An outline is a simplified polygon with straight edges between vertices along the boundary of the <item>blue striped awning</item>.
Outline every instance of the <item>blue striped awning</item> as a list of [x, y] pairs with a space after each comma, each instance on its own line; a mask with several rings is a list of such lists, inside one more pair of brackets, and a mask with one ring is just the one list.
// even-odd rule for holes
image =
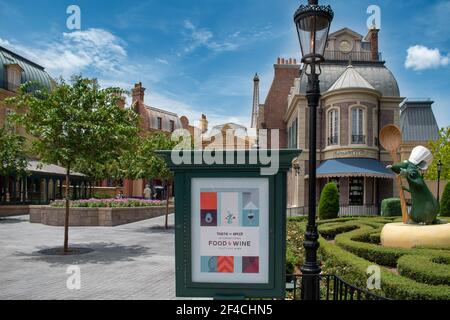
[[340, 159], [325, 160], [317, 169], [317, 177], [320, 178], [349, 177], [364, 177], [387, 178], [394, 178], [395, 176], [393, 172], [389, 170], [378, 160], [366, 158], [344, 158]]

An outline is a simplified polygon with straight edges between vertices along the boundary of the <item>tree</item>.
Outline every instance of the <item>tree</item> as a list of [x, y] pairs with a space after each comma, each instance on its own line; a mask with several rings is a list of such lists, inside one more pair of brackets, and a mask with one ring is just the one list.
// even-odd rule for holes
[[25, 175], [28, 163], [25, 150], [25, 138], [21, 136], [15, 134], [8, 130], [5, 130], [5, 128], [0, 128], [0, 176], [5, 176], [14, 175], [21, 176]]
[[319, 203], [319, 213], [320, 219], [333, 219], [338, 217], [340, 206], [339, 201], [339, 192], [337, 187], [335, 183], [331, 182], [326, 184], [322, 191]]
[[62, 165], [66, 170], [66, 187], [65, 191], [66, 205], [64, 242], [64, 254], [68, 253], [69, 216], [70, 210], [69, 190], [71, 169], [82, 163], [92, 166], [101, 166], [128, 149], [127, 140], [137, 134], [137, 116], [132, 110], [119, 107], [119, 102], [125, 92], [118, 88], [111, 88], [101, 89], [96, 79], [87, 79], [80, 76], [74, 76], [69, 83], [61, 79], [57, 82], [51, 91], [32, 83], [25, 84], [20, 87], [16, 96], [7, 100], [7, 102], [27, 112], [15, 115], [16, 122], [23, 126], [28, 133], [35, 138], [32, 142], [32, 151], [45, 163], [52, 163]]
[[173, 173], [168, 168], [164, 160], [159, 156], [155, 154], [155, 151], [160, 150], [171, 150], [175, 147], [176, 143], [171, 140], [165, 133], [154, 133], [144, 138], [144, 140], [139, 144], [133, 167], [135, 171], [133, 175], [137, 179], [144, 179], [149, 177], [161, 179], [166, 187], [166, 205], [165, 228], [168, 229], [169, 203], [171, 187], [173, 179]]
[[445, 187], [440, 205], [440, 215], [446, 217], [450, 217], [450, 183], [447, 183], [447, 184]]
[[429, 168], [426, 173], [426, 178], [432, 180], [437, 180], [437, 164], [440, 159], [444, 164], [443, 169], [441, 173], [441, 180], [450, 180], [450, 126], [446, 128], [442, 128], [439, 133], [439, 139], [435, 141], [432, 141], [429, 143], [430, 149], [434, 157], [434, 161]]

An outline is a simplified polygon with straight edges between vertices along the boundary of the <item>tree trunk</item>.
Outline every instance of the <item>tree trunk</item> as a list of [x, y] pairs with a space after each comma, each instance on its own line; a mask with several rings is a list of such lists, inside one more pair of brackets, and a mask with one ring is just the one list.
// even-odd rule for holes
[[66, 183], [65, 198], [66, 202], [65, 207], [65, 213], [64, 234], [64, 254], [67, 254], [69, 251], [68, 237], [69, 231], [69, 220], [70, 200], [69, 194], [70, 184], [70, 165], [71, 164], [67, 165], [66, 174]]
[[167, 230], [169, 227], [168, 223], [169, 209], [170, 190], [170, 184], [168, 180], [166, 183], [167, 187], [166, 196], [166, 207], [165, 224], [165, 229]]

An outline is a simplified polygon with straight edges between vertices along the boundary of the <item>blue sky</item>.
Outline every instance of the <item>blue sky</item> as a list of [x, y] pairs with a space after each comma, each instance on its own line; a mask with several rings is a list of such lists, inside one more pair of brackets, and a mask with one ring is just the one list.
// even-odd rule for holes
[[[22, 0], [10, 1], [0, 0], [0, 44], [18, 52], [44, 65], [52, 76], [69, 76], [76, 73], [99, 78], [102, 84], [120, 86], [129, 90], [135, 82], [141, 81], [146, 88], [146, 103], [188, 116], [194, 122], [204, 112], [214, 125], [230, 121], [250, 125], [253, 73], [258, 72], [261, 78], [261, 97], [263, 101], [273, 77], [273, 64], [278, 56], [300, 58], [298, 41], [292, 19], [293, 13], [302, 1], [288, 0], [174, 0], [108, 1]], [[450, 0], [413, 0], [403, 1], [381, 0], [330, 0], [319, 2], [331, 4], [335, 11], [332, 32], [346, 26], [366, 35], [367, 6], [378, 5], [381, 9], [380, 51], [399, 82], [402, 97], [430, 97], [435, 101], [434, 110], [440, 126], [450, 125], [450, 32]], [[71, 3], [81, 7], [81, 31], [68, 30], [66, 9]], [[410, 47], [412, 48], [409, 69], [405, 65]]]

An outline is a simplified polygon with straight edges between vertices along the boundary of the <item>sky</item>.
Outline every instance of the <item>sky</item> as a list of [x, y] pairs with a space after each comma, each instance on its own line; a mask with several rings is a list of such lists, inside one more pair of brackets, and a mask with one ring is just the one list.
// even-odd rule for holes
[[[298, 6], [307, 0], [143, 0], [139, 1], [105, 0], [18, 0], [12, 1], [0, 0], [0, 44], [44, 66], [51, 76], [68, 78], [74, 74], [98, 78], [103, 86], [118, 86], [130, 91], [135, 82], [142, 82], [146, 90], [145, 103], [149, 105], [175, 112], [180, 116], [187, 115], [193, 124], [199, 119], [202, 113], [206, 114], [212, 125], [229, 122], [250, 125], [254, 74], [259, 73], [261, 81], [261, 102], [265, 99], [273, 77], [273, 65], [277, 57], [290, 57], [300, 59], [300, 51], [292, 16]], [[379, 5], [381, 15], [380, 50], [387, 65], [394, 74], [399, 84], [402, 96], [410, 98], [431, 98], [435, 103], [433, 108], [440, 127], [450, 126], [450, 23], [450, 0], [330, 0], [318, 2], [331, 5], [335, 13], [331, 32], [347, 26], [363, 35], [367, 33], [368, 6]], [[74, 11], [66, 12], [70, 4], [80, 7], [80, 29], [69, 29], [67, 23]]]

